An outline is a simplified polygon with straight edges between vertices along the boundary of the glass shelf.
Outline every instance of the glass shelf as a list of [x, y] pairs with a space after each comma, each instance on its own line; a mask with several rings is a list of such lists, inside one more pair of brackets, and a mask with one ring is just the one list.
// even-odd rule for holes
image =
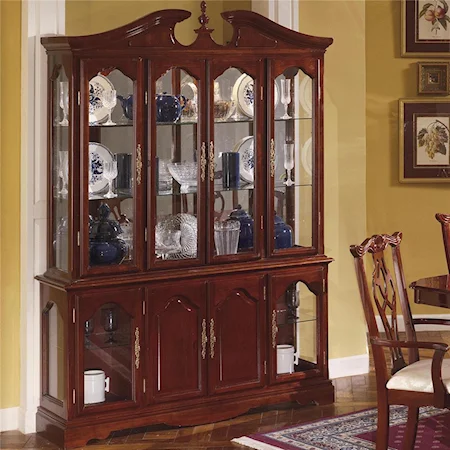
[[106, 128], [104, 129], [112, 128], [110, 129], [125, 127], [133, 127], [134, 123], [131, 121], [127, 123], [117, 123], [114, 125], [106, 125], [99, 123], [101, 124], [89, 124], [89, 127], [92, 128]]
[[[214, 121], [214, 125], [220, 125], [242, 123], [254, 123], [254, 119], [246, 117], [244, 118], [240, 118], [236, 120], [233, 119], [224, 121], [220, 120]], [[156, 125], [159, 126], [171, 126], [194, 125], [198, 125], [198, 121], [178, 121], [174, 122], [157, 122]], [[289, 119], [276, 118], [274, 122], [286, 122], [299, 121], [312, 120], [312, 117], [294, 117]]]
[[312, 183], [311, 182], [307, 183], [295, 183], [289, 187], [284, 184], [284, 182], [283, 182], [279, 181], [281, 182], [276, 182], [274, 186], [275, 190], [287, 189], [291, 189], [298, 187], [312, 187]]
[[115, 192], [119, 195], [113, 198], [107, 198], [103, 195], [99, 194], [94, 194], [90, 195], [89, 200], [90, 201], [97, 201], [101, 200], [106, 202], [109, 201], [120, 200], [120, 201], [132, 198], [132, 195], [129, 193], [127, 194], [119, 192], [120, 193]]

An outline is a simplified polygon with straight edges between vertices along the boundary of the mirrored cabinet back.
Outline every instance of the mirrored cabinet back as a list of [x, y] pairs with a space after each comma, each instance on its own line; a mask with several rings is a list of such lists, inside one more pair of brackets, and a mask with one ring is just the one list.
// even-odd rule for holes
[[37, 430], [66, 448], [82, 446], [93, 438], [106, 438], [112, 431], [154, 424], [191, 425], [228, 419], [259, 406], [288, 401], [330, 403], [334, 401], [334, 389], [328, 377], [327, 332], [327, 269], [331, 259], [323, 254], [323, 59], [332, 39], [296, 33], [250, 11], [223, 12], [221, 17], [233, 26], [233, 39], [224, 47], [213, 41], [203, 1], [196, 39], [189, 47], [178, 43], [173, 28], [192, 14], [183, 10], [157, 11], [120, 28], [92, 36], [41, 38], [48, 55], [48, 271], [38, 277], [41, 289], [42, 357], [41, 396], [37, 416]]

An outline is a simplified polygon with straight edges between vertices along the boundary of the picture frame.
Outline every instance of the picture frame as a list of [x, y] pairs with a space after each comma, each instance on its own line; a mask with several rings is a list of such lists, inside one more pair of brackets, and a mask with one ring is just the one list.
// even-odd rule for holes
[[437, 94], [448, 95], [449, 91], [449, 63], [444, 61], [444, 62], [417, 62], [418, 70], [418, 94]]
[[450, 50], [450, 4], [449, 0], [437, 0], [437, 3], [426, 0], [402, 0], [402, 30], [401, 39], [402, 43], [401, 54], [402, 57], [420, 57], [424, 56], [437, 57], [448, 57]]
[[401, 183], [433, 183], [450, 182], [450, 99], [436, 98], [425, 98], [421, 99], [399, 99], [399, 177]]

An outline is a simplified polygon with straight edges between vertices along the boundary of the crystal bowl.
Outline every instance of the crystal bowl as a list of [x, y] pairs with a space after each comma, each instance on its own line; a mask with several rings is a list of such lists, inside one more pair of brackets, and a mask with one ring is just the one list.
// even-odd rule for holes
[[184, 162], [182, 163], [168, 163], [167, 166], [168, 169], [173, 178], [181, 185], [181, 192], [184, 193], [188, 192], [189, 188], [197, 186], [197, 163], [193, 162]]

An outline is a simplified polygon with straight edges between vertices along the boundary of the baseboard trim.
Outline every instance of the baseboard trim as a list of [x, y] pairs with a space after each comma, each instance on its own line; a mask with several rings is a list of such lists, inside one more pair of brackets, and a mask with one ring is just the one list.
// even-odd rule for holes
[[19, 427], [19, 407], [13, 407], [11, 408], [0, 409], [0, 432], [6, 431], [17, 430]]
[[350, 376], [365, 374], [369, 372], [369, 354], [362, 354], [353, 356], [340, 358], [330, 359], [329, 362], [329, 375], [331, 379]]
[[[449, 326], [443, 325], [417, 325], [416, 331], [435, 331], [450, 330]], [[450, 320], [450, 314], [417, 314], [412, 317], [417, 319], [421, 318], [440, 319]], [[397, 315], [397, 319], [398, 327], [399, 331], [405, 331], [404, 320], [403, 315]], [[384, 332], [382, 321], [380, 316], [376, 316], [377, 327], [379, 331]], [[388, 316], [389, 321], [391, 316]]]

